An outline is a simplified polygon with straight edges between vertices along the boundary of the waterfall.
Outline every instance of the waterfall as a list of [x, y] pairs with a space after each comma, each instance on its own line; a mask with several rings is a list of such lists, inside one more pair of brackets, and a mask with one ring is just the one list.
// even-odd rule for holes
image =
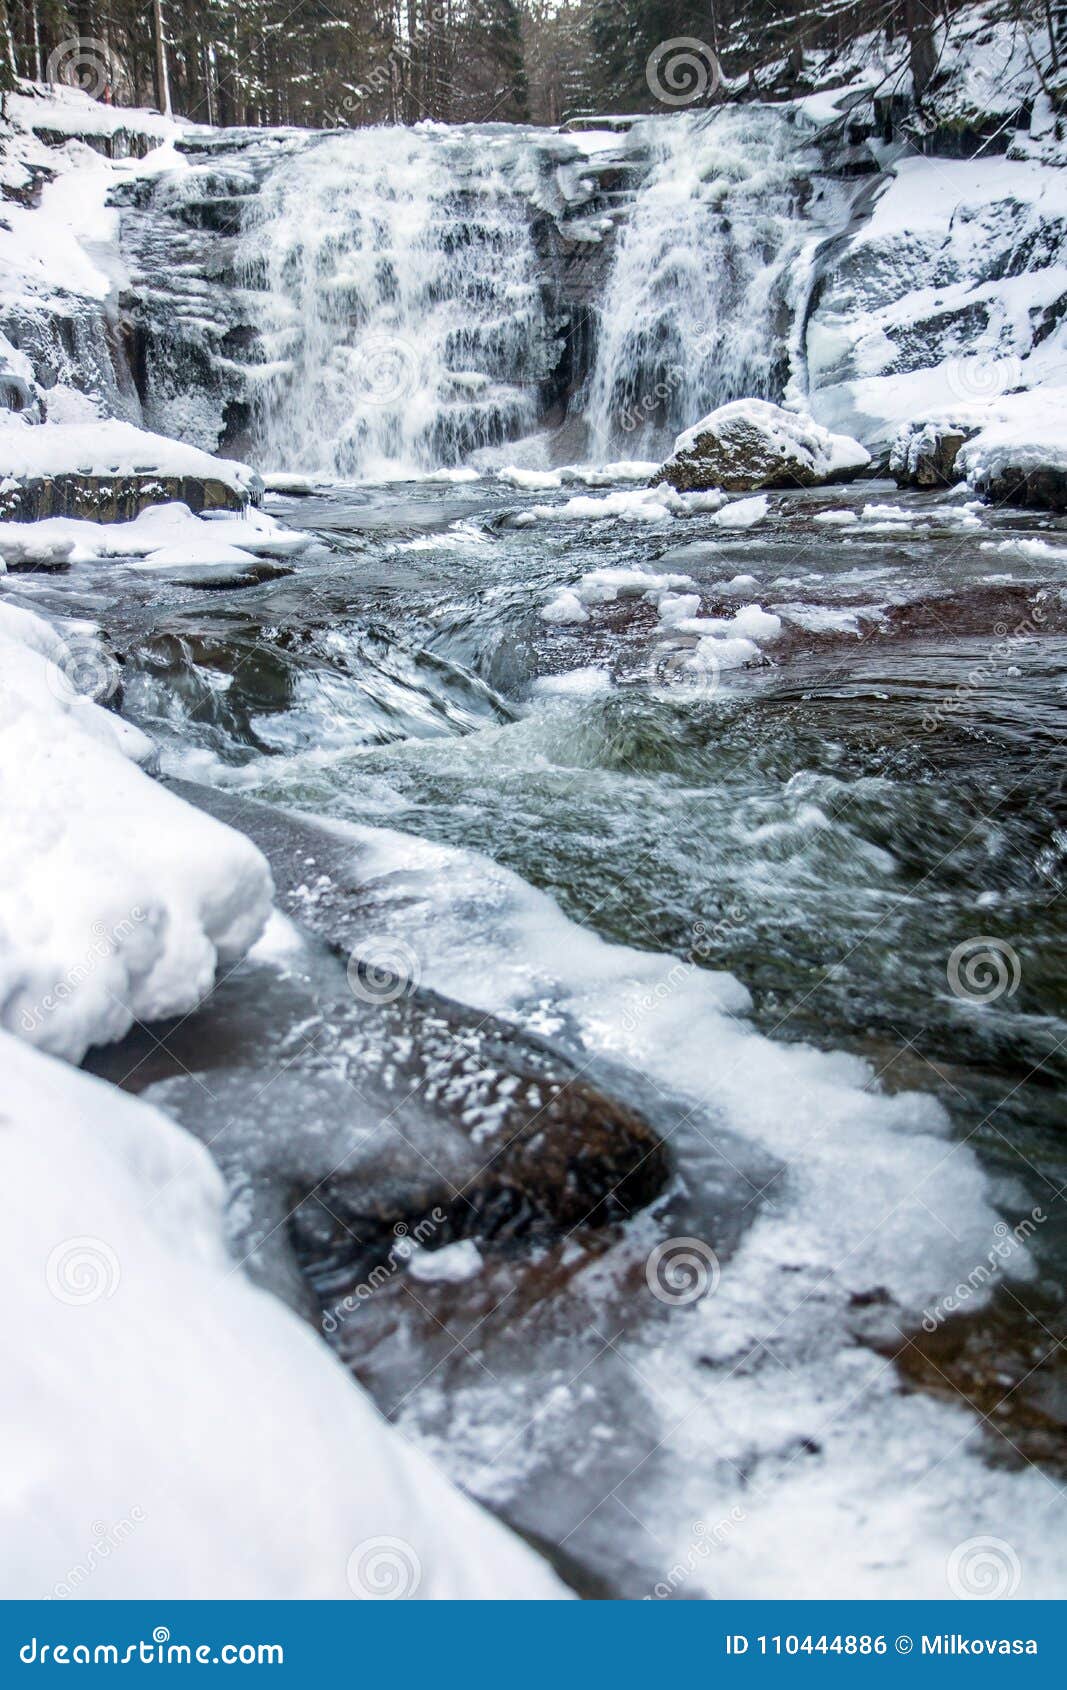
[[344, 477], [377, 477], [459, 463], [473, 450], [531, 431], [538, 418], [538, 386], [555, 356], [545, 317], [527, 202], [516, 181], [529, 145], [522, 130], [421, 127], [364, 129], [314, 144], [281, 162], [267, 178], [242, 230], [240, 260], [247, 280], [266, 290], [255, 416], [258, 458], [267, 467], [304, 469]]
[[624, 448], [627, 456], [662, 457], [669, 449], [674, 435], [720, 404], [748, 395], [780, 401], [790, 379], [793, 326], [808, 270], [802, 255], [813, 250], [811, 226], [800, 219], [818, 161], [786, 109], [736, 104], [707, 114], [678, 114], [646, 121], [635, 132], [648, 148], [652, 163], [622, 230], [600, 312], [597, 352], [586, 407], [592, 455], [602, 461]]
[[[248, 366], [255, 457], [265, 467], [372, 480], [462, 463], [475, 451], [532, 433], [571, 381], [570, 408], [585, 415], [590, 458], [664, 457], [678, 432], [718, 404], [747, 395], [777, 400], [803, 389], [799, 343], [814, 254], [838, 217], [842, 198], [796, 108], [743, 104], [642, 119], [605, 154], [602, 139], [582, 149], [573, 137], [506, 125], [364, 129], [287, 148], [245, 206], [236, 260], [247, 298], [256, 298], [256, 361]], [[595, 330], [591, 370], [573, 352], [591, 319]], [[597, 172], [625, 184], [598, 200]], [[572, 273], [579, 258], [584, 295], [576, 305]]]

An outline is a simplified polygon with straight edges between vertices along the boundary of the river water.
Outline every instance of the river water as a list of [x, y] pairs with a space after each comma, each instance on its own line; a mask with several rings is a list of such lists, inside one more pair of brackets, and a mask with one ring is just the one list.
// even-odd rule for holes
[[[96, 1070], [153, 1098], [212, 1143], [232, 1185], [237, 1253], [313, 1317], [391, 1417], [467, 1487], [550, 1551], [582, 1591], [628, 1595], [952, 1594], [947, 1570], [959, 1545], [985, 1534], [1008, 1542], [1031, 1596], [1052, 1592], [1067, 1405], [1062, 1364], [1065, 998], [1063, 689], [1067, 679], [1064, 524], [1028, 513], [971, 509], [962, 494], [900, 494], [882, 482], [771, 496], [764, 519], [732, 530], [708, 510], [643, 520], [570, 500], [582, 489], [523, 490], [486, 478], [322, 487], [308, 498], [271, 497], [270, 509], [316, 538], [294, 565], [251, 582], [98, 563], [9, 578], [4, 589], [32, 608], [92, 623], [122, 660], [122, 708], [160, 743], [162, 773], [253, 831], [256, 801], [331, 824], [328, 835], [278, 823], [286, 907], [305, 931], [280, 924], [187, 1023], [142, 1033], [91, 1059]], [[637, 1107], [666, 1141], [672, 1166], [653, 1201], [546, 1236], [472, 1222], [445, 1278], [433, 1266], [434, 1230], [411, 1232], [450, 1186], [444, 1106], [429, 1084], [381, 1105], [382, 1065], [359, 1023], [374, 1007], [344, 961], [353, 942], [406, 1007], [405, 1038], [434, 1038], [426, 991], [549, 1041], [604, 1091]], [[781, 620], [743, 667], [700, 667], [697, 642], [656, 599], [695, 594], [700, 618], [730, 618], [754, 603]], [[585, 594], [584, 621], [547, 622], [541, 609], [603, 569], [645, 572]], [[353, 1216], [408, 1217], [369, 1250]], [[334, 1194], [311, 1221], [292, 1218], [308, 1183]], [[334, 1177], [360, 1140], [351, 1180]]]

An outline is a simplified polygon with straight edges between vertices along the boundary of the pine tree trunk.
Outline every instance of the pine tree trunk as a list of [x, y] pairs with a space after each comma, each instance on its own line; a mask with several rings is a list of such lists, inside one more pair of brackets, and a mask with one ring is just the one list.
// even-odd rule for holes
[[162, 0], [153, 0], [153, 22], [156, 70], [156, 99], [159, 110], [166, 116], [172, 116], [166, 44], [163, 15]]

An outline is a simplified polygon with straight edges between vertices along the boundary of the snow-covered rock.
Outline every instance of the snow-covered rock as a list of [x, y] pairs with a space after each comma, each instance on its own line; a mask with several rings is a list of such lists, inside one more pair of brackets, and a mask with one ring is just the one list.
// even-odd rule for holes
[[1067, 384], [1067, 330], [1061, 304], [1067, 285], [1067, 172], [1030, 158], [997, 157], [963, 160], [909, 156], [896, 161], [889, 179], [875, 185], [876, 199], [846, 241], [829, 248], [805, 332], [806, 404], [820, 423], [858, 436], [878, 455], [888, 451], [899, 429], [922, 420], [981, 423], [982, 414], [1020, 391]]
[[853, 438], [832, 433], [811, 420], [763, 400], [743, 399], [718, 408], [676, 438], [673, 454], [652, 479], [655, 484], [667, 483], [683, 491], [720, 488], [730, 491], [746, 491], [764, 488], [807, 486], [847, 479], [861, 473], [870, 463], [869, 453]]
[[134, 517], [148, 506], [170, 499], [180, 500], [195, 511], [218, 509], [240, 510], [263, 494], [261, 478], [244, 464], [218, 458], [195, 447], [148, 432], [116, 419], [30, 426], [17, 417], [0, 418], [0, 515], [26, 520], [63, 516], [107, 521]]
[[269, 913], [273, 886], [265, 860], [245, 837], [195, 811], [142, 772], [153, 748], [143, 734], [100, 705], [117, 685], [117, 669], [96, 640], [71, 644], [32, 612], [0, 601], [0, 937], [0, 1024], [46, 1050], [78, 1061], [90, 1045], [123, 1037], [132, 1024], [191, 1012], [212, 986], [218, 964], [238, 959], [257, 940]]
[[206, 1149], [155, 1109], [34, 1051], [0, 1031], [3, 1092], [0, 1164], [3, 1348], [13, 1363], [0, 1414], [10, 1481], [0, 1496], [3, 1535], [19, 1552], [6, 1558], [0, 1595], [6, 1598], [560, 1598], [569, 1594], [537, 1556], [453, 1487], [428, 1458], [386, 1423], [315, 1332], [281, 1302], [250, 1284], [224, 1248], [223, 1182]]
[[960, 449], [976, 431], [974, 427], [949, 420], [912, 422], [904, 425], [894, 441], [890, 456], [889, 471], [900, 487], [928, 488], [951, 485], [961, 478], [956, 463]]
[[1067, 509], [1067, 432], [1063, 419], [1067, 412], [1067, 387], [1047, 386], [1036, 392], [1019, 392], [963, 406], [906, 424], [896, 436], [889, 465], [899, 485], [928, 486], [967, 480], [985, 500], [1060, 510]]
[[1025, 410], [990, 423], [960, 450], [956, 461], [961, 474], [983, 497], [995, 503], [1010, 503], [1062, 511], [1067, 510], [1067, 428], [1063, 420], [1067, 412], [1067, 390], [1060, 390], [1059, 418], [1026, 414]]

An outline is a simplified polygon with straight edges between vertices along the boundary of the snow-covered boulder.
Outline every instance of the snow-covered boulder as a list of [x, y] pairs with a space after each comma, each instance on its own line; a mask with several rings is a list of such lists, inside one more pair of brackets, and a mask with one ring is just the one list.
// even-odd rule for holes
[[[994, 503], [1008, 503], [1060, 511], [1067, 510], [1067, 427], [1062, 406], [1056, 415], [1031, 413], [1019, 405], [1014, 413], [985, 427], [960, 450], [956, 462], [961, 474], [982, 497]], [[1058, 396], [1067, 405], [1067, 391]]]
[[851, 437], [833, 434], [813, 421], [765, 401], [747, 398], [719, 407], [677, 438], [672, 455], [653, 478], [653, 485], [665, 482], [682, 491], [719, 488], [729, 491], [748, 491], [762, 488], [803, 487], [848, 479], [862, 473], [870, 463], [869, 453]]
[[11, 1370], [0, 1407], [0, 1433], [11, 1478], [0, 1496], [0, 1523], [6, 1543], [19, 1545], [0, 1578], [3, 1598], [414, 1598], [418, 1599], [559, 1598], [569, 1594], [539, 1557], [457, 1490], [426, 1456], [386, 1423], [313, 1329], [271, 1295], [252, 1286], [224, 1248], [223, 1183], [207, 1149], [154, 1108], [40, 1054], [0, 1031], [3, 1123], [0, 1132], [0, 1258], [4, 1289], [0, 1327]]
[[193, 446], [144, 431], [117, 419], [31, 426], [17, 416], [0, 416], [0, 517], [29, 521], [61, 516], [102, 521], [131, 520], [149, 505], [179, 500], [195, 512], [219, 509], [239, 510], [260, 500], [263, 488], [261, 478], [244, 464], [216, 457]]
[[121, 1038], [133, 1023], [189, 1013], [211, 988], [218, 964], [239, 959], [260, 935], [271, 907], [272, 882], [265, 860], [248, 839], [191, 808], [142, 772], [154, 749], [144, 735], [96, 701], [114, 694], [118, 669], [94, 638], [68, 643], [42, 618], [0, 600], [0, 995], [0, 1024], [50, 1052], [78, 1061], [90, 1045]]

